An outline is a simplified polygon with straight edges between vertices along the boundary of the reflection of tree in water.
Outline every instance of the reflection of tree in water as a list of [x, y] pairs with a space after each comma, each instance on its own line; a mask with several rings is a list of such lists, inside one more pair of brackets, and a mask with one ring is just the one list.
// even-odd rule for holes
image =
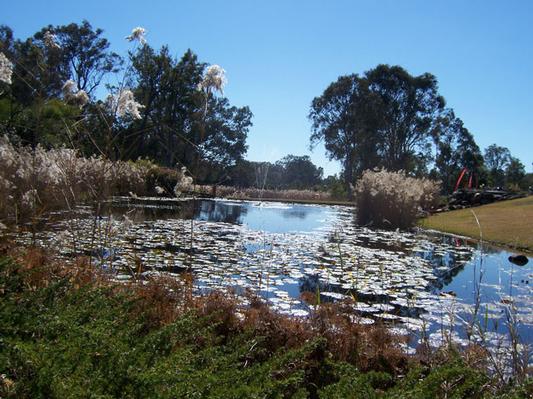
[[189, 209], [191, 205], [187, 202], [183, 202], [171, 204], [157, 203], [158, 204], [142, 203], [138, 204], [129, 201], [125, 202], [116, 202], [112, 203], [108, 206], [103, 207], [101, 214], [104, 215], [111, 215], [120, 219], [126, 214], [131, 220], [138, 222], [149, 220], [154, 220], [178, 218], [187, 218], [186, 214], [192, 214]]
[[[396, 298], [395, 297], [387, 294], [362, 293], [356, 290], [355, 287], [351, 289], [342, 288], [342, 285], [333, 284], [320, 280], [318, 275], [307, 275], [299, 279], [299, 289], [300, 293], [309, 292], [316, 294], [318, 286], [318, 292], [322, 293], [328, 292], [332, 292], [348, 296], [352, 295], [361, 301], [366, 301], [370, 303], [384, 303]], [[331, 296], [321, 295], [321, 302], [334, 302], [337, 300]]]
[[[462, 271], [467, 263], [472, 260], [474, 253], [473, 251], [463, 251], [459, 252], [452, 249], [447, 251], [443, 254], [441, 252], [437, 252], [435, 245], [433, 247], [422, 252], [417, 252], [416, 255], [428, 261], [434, 269], [438, 279], [433, 282], [433, 288], [438, 290], [451, 283], [454, 277]], [[458, 248], [468, 246], [468, 243], [464, 240], [453, 237], [445, 237], [444, 240], [447, 244], [452, 245]], [[438, 268], [446, 268], [440, 270]]]
[[317, 286], [320, 292], [323, 292], [333, 290], [331, 286], [325, 282], [320, 280], [318, 275], [306, 275], [299, 279], [299, 289], [300, 293], [306, 292], [317, 293]]
[[102, 214], [105, 215], [110, 214], [119, 218], [127, 214], [129, 218], [135, 221], [170, 219], [178, 218], [181, 219], [190, 219], [194, 217], [196, 220], [242, 224], [242, 218], [247, 212], [247, 208], [240, 205], [227, 204], [210, 200], [188, 200], [170, 204], [160, 201], [137, 203], [129, 201], [118, 201], [103, 209]]
[[247, 208], [240, 205], [227, 204], [222, 202], [202, 200], [195, 203], [194, 216], [196, 220], [230, 223], [235, 224], [242, 224], [242, 218], [247, 212]]
[[300, 207], [292, 207], [288, 209], [283, 209], [281, 213], [284, 218], [293, 218], [304, 219], [311, 213], [309, 209], [307, 209]]

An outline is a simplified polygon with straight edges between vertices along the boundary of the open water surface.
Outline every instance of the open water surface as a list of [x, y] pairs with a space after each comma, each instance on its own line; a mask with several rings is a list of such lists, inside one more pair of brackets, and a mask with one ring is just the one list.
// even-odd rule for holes
[[[307, 316], [313, 307], [301, 299], [302, 293], [309, 292], [320, 296], [321, 302], [354, 299], [359, 321], [364, 323], [387, 322], [400, 333], [409, 332], [419, 337], [422, 331], [437, 346], [450, 333], [457, 342], [466, 344], [469, 330], [479, 331], [475, 335], [495, 345], [509, 340], [509, 323], [516, 327], [522, 343], [533, 343], [533, 261], [521, 267], [509, 262], [510, 252], [473, 241], [441, 234], [422, 231], [400, 232], [359, 227], [354, 223], [353, 209], [348, 207], [249, 201], [211, 200], [180, 201], [140, 200], [121, 198], [111, 203], [102, 217], [96, 220], [89, 212], [52, 223], [36, 237], [41, 244], [54, 246], [66, 257], [81, 252], [94, 255], [100, 265], [116, 275], [117, 280], [130, 279], [126, 266], [134, 257], [141, 260], [145, 277], [155, 273], [179, 273], [190, 268], [194, 271], [196, 289], [201, 290], [233, 288], [238, 294], [250, 289], [265, 298], [276, 311], [300, 317]], [[24, 234], [18, 240], [28, 241], [31, 234]], [[97, 231], [95, 242], [91, 233], [96, 225]]]

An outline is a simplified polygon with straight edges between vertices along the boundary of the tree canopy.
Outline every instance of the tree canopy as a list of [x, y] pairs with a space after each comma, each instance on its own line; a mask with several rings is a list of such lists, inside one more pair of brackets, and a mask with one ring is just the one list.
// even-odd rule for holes
[[383, 167], [392, 170], [405, 170], [409, 172], [423, 172], [430, 154], [432, 134], [445, 108], [444, 99], [439, 95], [437, 81], [433, 75], [426, 73], [419, 76], [413, 76], [400, 66], [379, 65], [360, 76], [356, 74], [340, 77], [327, 88], [322, 95], [313, 100], [309, 117], [312, 122], [311, 146], [323, 141], [329, 157], [343, 162], [345, 181], [349, 183], [365, 169], [376, 167]]
[[[14, 66], [13, 83], [0, 90], [0, 130], [22, 144], [43, 145], [47, 147], [66, 145], [79, 147], [86, 155], [103, 154], [112, 159], [124, 159], [149, 158], [164, 166], [186, 166], [197, 179], [211, 183], [228, 175], [223, 170], [241, 160], [247, 151], [246, 138], [252, 123], [252, 113], [248, 107], [234, 107], [226, 97], [218, 95], [207, 85], [204, 91], [201, 85], [211, 68], [213, 74], [220, 70], [199, 60], [196, 54], [188, 49], [181, 58], [174, 57], [166, 45], [157, 51], [144, 42], [136, 41], [125, 62], [119, 55], [112, 51], [102, 29], [95, 28], [87, 21], [59, 26], [47, 25], [27, 39], [16, 39], [11, 29], [6, 26], [0, 27], [0, 50]], [[120, 83], [103, 87], [105, 83], [114, 80]], [[214, 89], [222, 89], [222, 79]], [[101, 98], [104, 91], [109, 93], [108, 97]], [[106, 76], [118, 74], [113, 80]]]

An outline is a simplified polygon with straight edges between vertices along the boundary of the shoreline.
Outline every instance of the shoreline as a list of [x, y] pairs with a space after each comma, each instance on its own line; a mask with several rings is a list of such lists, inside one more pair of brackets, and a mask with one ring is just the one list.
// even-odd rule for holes
[[531, 224], [533, 220], [533, 195], [524, 198], [502, 201], [473, 208], [469, 208], [438, 213], [418, 220], [417, 227], [427, 230], [433, 230], [443, 233], [461, 236], [475, 240], [480, 240], [491, 245], [530, 255], [533, 255], [533, 228]]

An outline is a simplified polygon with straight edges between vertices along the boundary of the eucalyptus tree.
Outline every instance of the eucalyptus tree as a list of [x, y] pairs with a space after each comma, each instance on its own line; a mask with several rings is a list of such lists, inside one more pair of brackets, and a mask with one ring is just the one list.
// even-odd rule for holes
[[318, 185], [322, 182], [323, 173], [323, 169], [314, 165], [309, 156], [298, 156], [290, 154], [275, 163], [282, 168], [282, 171], [280, 185], [285, 188], [291, 188], [302, 189], [311, 188]]
[[313, 99], [309, 116], [312, 122], [311, 148], [319, 143], [323, 141], [329, 160], [336, 160], [342, 162], [344, 179], [346, 184], [351, 184], [356, 176], [366, 169], [378, 164], [379, 137], [376, 133], [379, 127], [377, 107], [380, 99], [368, 90], [368, 80], [356, 74], [346, 76], [342, 76], [328, 86], [322, 95]]
[[[143, 132], [133, 156], [150, 156], [171, 167], [179, 163], [191, 169], [206, 168], [223, 168], [233, 165], [245, 154], [247, 133], [251, 125], [252, 114], [248, 107], [236, 107], [231, 105], [228, 99], [222, 96], [214, 96], [212, 91], [223, 83], [218, 75], [208, 72], [214, 69], [199, 61], [196, 55], [189, 50], [178, 60], [172, 56], [166, 46], [157, 51], [149, 46], [145, 46], [132, 56], [133, 76], [135, 83], [135, 94], [145, 107], [141, 118], [132, 128]], [[196, 169], [195, 174], [206, 176], [208, 174]]]
[[83, 90], [91, 96], [102, 82], [103, 78], [108, 74], [118, 72], [122, 66], [123, 60], [119, 55], [109, 49], [110, 45], [109, 41], [103, 36], [103, 30], [99, 28], [94, 29], [87, 20], [83, 20], [81, 24], [72, 23], [67, 25], [46, 28], [35, 36], [46, 38], [47, 33], [54, 35], [58, 48], [60, 51], [64, 65], [68, 70], [69, 78], [75, 82], [79, 90]]
[[505, 183], [505, 171], [509, 164], [511, 159], [511, 154], [508, 148], [494, 144], [493, 144], [485, 149], [484, 156], [484, 161], [489, 173], [490, 184], [494, 186], [503, 186]]
[[434, 169], [430, 175], [441, 180], [442, 184], [441, 186], [444, 193], [450, 193], [453, 189], [458, 178], [462, 170], [466, 168], [478, 183], [484, 176], [483, 157], [479, 148], [470, 132], [464, 125], [463, 121], [460, 119], [450, 110], [444, 114], [433, 131], [435, 146], [435, 152]]
[[340, 77], [326, 88], [323, 94], [313, 100], [309, 117], [312, 122], [311, 146], [323, 141], [329, 158], [341, 161], [343, 165], [345, 182], [350, 184], [365, 168], [382, 167], [392, 170], [405, 170], [409, 172], [424, 171], [432, 158], [431, 150], [432, 132], [445, 109], [445, 101], [438, 91], [437, 79], [429, 73], [413, 76], [400, 66], [379, 65], [360, 76], [355, 74]]
[[[106, 74], [115, 72], [120, 68], [121, 60], [119, 56], [109, 50], [109, 42], [102, 37], [103, 31], [92, 27], [86, 20], [79, 25], [74, 23], [62, 26], [48, 25], [26, 39], [15, 39], [12, 30], [7, 26], [0, 27], [0, 51], [5, 52], [14, 66], [12, 84], [9, 91], [3, 97], [0, 106], [0, 124], [5, 131], [12, 132], [23, 142], [40, 143], [46, 145], [58, 145], [65, 141], [65, 127], [83, 117], [79, 99], [88, 100], [88, 96], [95, 91]], [[67, 85], [69, 89], [66, 95], [64, 90]], [[71, 104], [71, 99], [76, 99], [75, 104]]]
[[378, 96], [379, 100], [377, 109], [379, 122], [378, 137], [379, 153], [383, 166], [390, 170], [401, 170], [412, 171], [419, 167], [418, 162], [424, 163], [431, 158], [429, 154], [432, 132], [444, 110], [445, 104], [444, 98], [438, 93], [438, 86], [436, 77], [428, 72], [418, 76], [412, 76], [406, 70], [399, 66], [378, 65], [377, 67], [365, 73], [365, 77], [368, 82], [370, 92]]
[[511, 185], [522, 186], [525, 190], [525, 184], [524, 179], [526, 175], [525, 166], [518, 158], [511, 156], [505, 170], [505, 178], [507, 186]]

